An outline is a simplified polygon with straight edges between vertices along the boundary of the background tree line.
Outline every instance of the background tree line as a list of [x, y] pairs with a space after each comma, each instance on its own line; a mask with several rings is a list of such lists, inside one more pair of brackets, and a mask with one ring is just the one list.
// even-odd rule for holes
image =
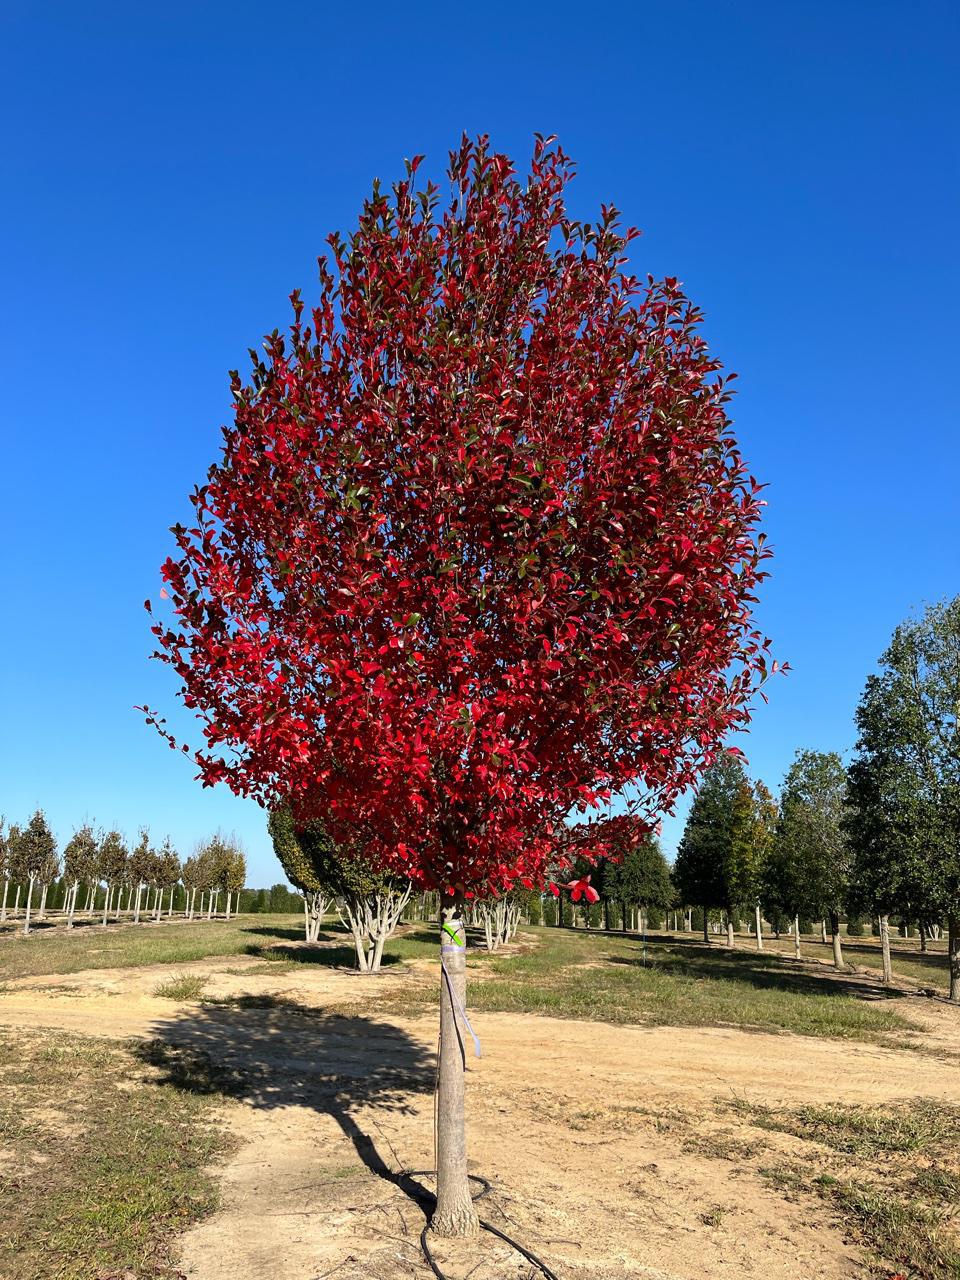
[[840, 921], [846, 918], [848, 934], [861, 931], [864, 916], [881, 939], [884, 980], [891, 981], [890, 923], [897, 918], [905, 931], [915, 923], [922, 944], [947, 932], [951, 1000], [960, 999], [960, 597], [934, 606], [899, 626], [880, 660], [880, 671], [868, 678], [856, 712], [858, 735], [854, 756], [846, 767], [838, 753], [800, 749], [785, 778], [778, 804], [761, 783], [751, 783], [737, 754], [724, 753], [705, 775], [690, 812], [674, 868], [674, 885], [683, 902], [699, 906], [707, 940], [706, 922], [711, 909], [721, 912], [731, 946], [737, 916], [753, 916], [757, 945], [762, 947], [761, 915], [774, 929], [791, 928], [800, 957], [800, 933], [819, 920], [824, 942], [830, 934], [836, 967], [844, 967]]

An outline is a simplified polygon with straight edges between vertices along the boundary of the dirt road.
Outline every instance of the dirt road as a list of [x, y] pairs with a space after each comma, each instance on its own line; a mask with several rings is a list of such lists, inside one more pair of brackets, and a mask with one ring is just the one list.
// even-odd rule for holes
[[[808, 1198], [789, 1199], [760, 1172], [801, 1145], [784, 1134], [760, 1134], [722, 1104], [736, 1098], [773, 1105], [834, 1101], [873, 1105], [921, 1095], [960, 1103], [960, 1071], [954, 1061], [851, 1042], [713, 1029], [640, 1028], [487, 1013], [478, 1019], [484, 1057], [469, 1061], [468, 1118], [473, 1167], [493, 1183], [482, 1215], [541, 1254], [563, 1280], [645, 1277], [669, 1280], [762, 1276], [766, 1280], [848, 1280], [873, 1273], [824, 1205]], [[193, 1280], [393, 1280], [426, 1275], [417, 1244], [423, 1214], [391, 1175], [431, 1167], [435, 1026], [432, 1018], [405, 1019], [378, 1013], [378, 1004], [404, 976], [390, 972], [377, 979], [322, 968], [274, 974], [252, 961], [220, 959], [170, 967], [100, 971], [14, 982], [0, 994], [0, 1022], [120, 1037], [150, 1037], [177, 1059], [181, 1076], [202, 1049], [236, 1096], [224, 1113], [244, 1142], [223, 1171], [224, 1208], [184, 1237], [182, 1267]], [[529, 1265], [490, 1236], [445, 1252], [450, 1276], [483, 1280], [530, 1277]], [[152, 994], [162, 980], [184, 972], [203, 974], [215, 1003], [176, 1004]], [[915, 1013], [929, 1026], [931, 1043], [960, 1041], [956, 1012], [930, 1003]]]

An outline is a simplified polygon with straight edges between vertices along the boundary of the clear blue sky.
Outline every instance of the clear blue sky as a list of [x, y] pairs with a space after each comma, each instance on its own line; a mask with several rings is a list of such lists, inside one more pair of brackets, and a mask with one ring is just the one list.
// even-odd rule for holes
[[[806, 4], [688, 2], [608, 4], [328, 5], [11, 3], [0, 14], [0, 95], [3, 99], [2, 312], [3, 549], [0, 810], [16, 821], [42, 803], [62, 841], [82, 819], [172, 835], [183, 851], [219, 824], [245, 839], [254, 884], [277, 878], [260, 810], [221, 791], [205, 792], [131, 708], [138, 702], [172, 706], [170, 673], [146, 659], [151, 639], [140, 602], [156, 593], [170, 525], [187, 514], [186, 495], [214, 457], [229, 404], [227, 374], [268, 329], [286, 324], [290, 289], [310, 290], [326, 232], [349, 227], [373, 177], [398, 177], [405, 156], [426, 152], [425, 170], [438, 175], [459, 133], [488, 131], [499, 148], [524, 161], [535, 130], [556, 133], [579, 165], [573, 211], [584, 218], [610, 200], [646, 231], [633, 256], [639, 270], [680, 276], [706, 311], [710, 343], [741, 379], [735, 413], [746, 456], [769, 489], [768, 529], [777, 553], [759, 617], [794, 674], [774, 683], [746, 744], [752, 770], [776, 788], [796, 747], [849, 750], [856, 696], [897, 620], [916, 603], [960, 591], [956, 338], [960, 10], [955, 1], [814, 0]], [[666, 848], [676, 845], [680, 817], [665, 826]]]

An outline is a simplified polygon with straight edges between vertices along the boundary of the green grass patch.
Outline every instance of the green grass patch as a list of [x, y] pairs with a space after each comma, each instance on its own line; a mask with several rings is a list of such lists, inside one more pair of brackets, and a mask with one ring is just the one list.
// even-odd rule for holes
[[201, 975], [184, 973], [175, 976], [157, 985], [154, 989], [153, 994], [158, 997], [178, 1001], [192, 1001], [200, 998], [206, 986], [206, 978]]
[[919, 1099], [879, 1108], [833, 1105], [779, 1110], [739, 1100], [722, 1104], [758, 1128], [785, 1133], [816, 1145], [807, 1159], [760, 1170], [769, 1181], [791, 1193], [805, 1190], [829, 1202], [882, 1266], [891, 1264], [912, 1280], [960, 1280], [960, 1106]]
[[208, 1168], [233, 1145], [218, 1123], [219, 1097], [183, 1094], [127, 1047], [92, 1038], [18, 1031], [16, 1036], [0, 1036], [0, 1130], [5, 1158], [0, 1170], [0, 1274], [7, 1280], [90, 1280], [97, 1276], [175, 1277], [174, 1240], [177, 1233], [218, 1206], [218, 1191]]
[[[918, 939], [904, 939], [893, 937], [891, 941], [891, 957], [894, 979], [905, 978], [927, 987], [946, 992], [949, 987], [949, 973], [946, 941], [929, 941], [927, 950], [921, 953]], [[858, 969], [875, 971], [879, 975], [882, 971], [880, 940], [869, 936], [848, 938], [844, 936], [842, 940], [843, 955], [846, 962]], [[832, 944], [801, 937], [801, 953], [804, 958], [820, 960], [833, 965]], [[765, 947], [792, 958], [794, 950], [793, 939], [782, 935], [780, 939], [765, 937]], [[750, 945], [750, 939], [741, 939], [742, 945]]]
[[[470, 952], [469, 1005], [480, 1011], [529, 1013], [623, 1024], [690, 1026], [731, 1026], [760, 1030], [876, 1041], [921, 1028], [896, 1010], [897, 996], [868, 1001], [856, 986], [830, 976], [799, 972], [778, 957], [677, 940], [647, 942], [645, 950], [638, 939], [539, 928], [525, 931], [537, 936], [538, 944], [510, 957]], [[412, 983], [381, 1006], [411, 1013], [433, 1002], [436, 994], [432, 985]]]
[[[256, 956], [266, 963], [293, 967], [314, 964], [354, 968], [355, 954], [346, 932], [337, 923], [325, 928], [320, 944], [307, 947], [303, 942], [302, 917], [247, 915], [229, 921], [203, 920], [155, 925], [109, 924], [105, 930], [95, 923], [69, 930], [49, 929], [25, 937], [12, 933], [0, 937], [0, 981], [53, 974], [68, 974], [88, 969], [123, 968], [182, 963], [224, 956]], [[428, 955], [435, 958], [438, 947], [436, 931], [429, 926], [409, 926], [385, 945], [384, 966]]]

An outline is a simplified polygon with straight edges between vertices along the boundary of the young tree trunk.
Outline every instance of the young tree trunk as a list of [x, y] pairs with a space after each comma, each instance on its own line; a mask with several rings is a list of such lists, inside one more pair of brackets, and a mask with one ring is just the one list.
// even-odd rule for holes
[[38, 912], [38, 919], [46, 919], [46, 905], [49, 887], [46, 883], [42, 885], [40, 902]]
[[227, 890], [225, 900], [225, 918], [228, 922], [230, 918], [232, 892]]
[[2, 906], [0, 906], [0, 922], [5, 922], [7, 918], [7, 903], [10, 879], [5, 877], [2, 902]]
[[837, 969], [845, 969], [846, 965], [843, 958], [841, 942], [839, 930], [840, 926], [839, 917], [837, 913], [830, 913], [830, 922], [834, 964]]
[[885, 914], [879, 917], [883, 975], [881, 980], [886, 984], [892, 983], [892, 970], [889, 929], [889, 916]]
[[734, 949], [735, 945], [735, 939], [734, 928], [729, 911], [726, 915], [727, 944], [730, 949]]
[[948, 917], [948, 948], [950, 981], [949, 992], [949, 997], [951, 1001], [960, 1003], [960, 913], [951, 913]]
[[79, 887], [79, 882], [77, 879], [72, 887], [69, 894], [69, 903], [68, 910], [67, 927], [71, 929], [74, 927], [74, 917], [76, 900]]
[[692, 932], [692, 908], [688, 908], [686, 913], [685, 922], [685, 932]]
[[25, 908], [25, 920], [23, 930], [23, 935], [28, 935], [30, 931], [31, 908], [33, 891], [35, 880], [35, 875], [29, 876], [28, 891]]
[[441, 939], [440, 1036], [437, 1102], [437, 1202], [431, 1221], [431, 1231], [442, 1237], [468, 1237], [479, 1233], [479, 1220], [472, 1200], [467, 1169], [465, 1125], [465, 1056], [462, 1037], [458, 1027], [456, 1003], [465, 1008], [466, 994], [466, 938], [461, 918], [462, 904], [455, 898], [441, 901]]
[[111, 892], [109, 882], [105, 887], [102, 923], [103, 928], [107, 928], [109, 906], [110, 902], [110, 896]]
[[799, 961], [801, 958], [800, 933], [799, 924], [799, 917], [795, 915], [794, 928], [795, 954], [795, 959]]
[[922, 920], [919, 924], [920, 952], [922, 953], [927, 951], [927, 929]]
[[826, 944], [828, 940], [827, 934], [826, 923], [825, 919], [822, 918], [820, 922], [821, 926], [821, 943]]
[[755, 907], [756, 947], [758, 951], [763, 951], [764, 947], [763, 939], [761, 910], [758, 902]]
[[710, 943], [708, 912], [706, 905], [703, 908], [703, 926], [704, 942], [708, 944]]
[[21, 895], [22, 887], [18, 882], [16, 887], [15, 900], [13, 914], [16, 917], [19, 913], [19, 903]]
[[140, 914], [142, 890], [142, 885], [138, 883], [136, 889], [135, 902], [133, 916], [133, 922], [137, 925], [140, 921]]
[[85, 905], [85, 912], [88, 916], [92, 915], [95, 898], [95, 888], [93, 884], [88, 884], [87, 895], [87, 899]]

